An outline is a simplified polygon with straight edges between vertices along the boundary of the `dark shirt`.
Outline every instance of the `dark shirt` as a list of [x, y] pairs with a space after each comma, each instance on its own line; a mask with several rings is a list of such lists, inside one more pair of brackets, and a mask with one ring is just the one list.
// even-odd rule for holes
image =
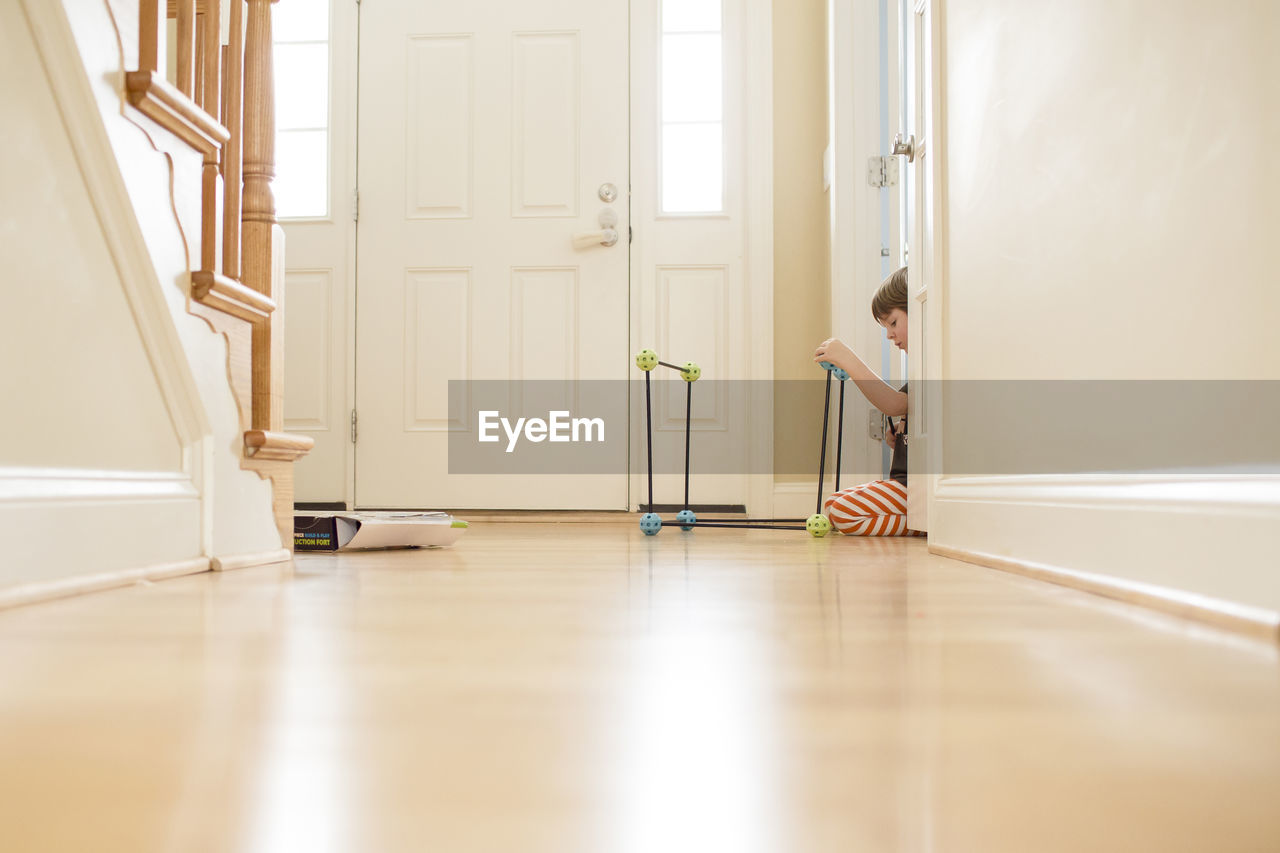
[[[898, 435], [892, 454], [890, 469], [890, 479], [900, 483], [905, 486], [907, 482], [907, 474], [908, 468], [906, 439], [905, 435]], [[905, 416], [901, 418], [902, 430], [904, 434], [907, 429], [907, 420]], [[905, 382], [899, 390], [905, 393], [909, 385]]]

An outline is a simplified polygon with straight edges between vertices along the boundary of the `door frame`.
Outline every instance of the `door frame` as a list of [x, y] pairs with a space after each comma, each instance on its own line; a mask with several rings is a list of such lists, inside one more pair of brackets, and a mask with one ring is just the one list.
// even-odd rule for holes
[[[344, 121], [346, 162], [343, 174], [347, 177], [341, 192], [333, 194], [334, 214], [338, 216], [342, 200], [349, 200], [350, 205], [347, 274], [348, 286], [344, 290], [345, 336], [343, 394], [349, 421], [353, 419], [356, 408], [356, 314], [359, 200], [358, 149], [360, 12], [363, 5], [358, 1], [353, 4], [339, 0], [332, 0], [334, 6], [344, 8], [340, 22], [337, 10], [331, 19], [331, 50], [335, 50], [333, 93], [338, 85], [343, 85], [343, 103], [347, 105]], [[344, 486], [344, 503], [349, 510], [355, 508], [355, 444], [349, 431], [345, 444], [346, 474]], [[340, 48], [333, 35], [340, 31], [346, 35]], [[346, 25], [341, 31], [335, 28], [340, 24]], [[349, 430], [354, 431], [355, 425], [348, 423]]]
[[[888, 154], [884, 141], [906, 127], [906, 111], [912, 106], [902, 98], [904, 82], [899, 73], [905, 58], [898, 47], [905, 27], [909, 27], [920, 0], [830, 0], [830, 111], [832, 324], [836, 336], [846, 335], [856, 352], [879, 353], [883, 333], [867, 308], [883, 276], [882, 235], [887, 233], [890, 271], [904, 264], [905, 175], [909, 165], [901, 158], [899, 183], [890, 191], [887, 215], [881, 208], [880, 191], [866, 181], [867, 158]], [[934, 130], [931, 150], [934, 198], [932, 228], [934, 273], [929, 295], [933, 305], [929, 352], [938, 357], [945, 321], [947, 268], [945, 218], [945, 84], [942, 22], [945, 0], [931, 0], [932, 119]], [[854, 455], [871, 472], [881, 471], [878, 442], [865, 441]], [[931, 402], [931, 433], [940, 436], [941, 394]], [[938, 476], [926, 479], [928, 505], [932, 507]], [[881, 86], [885, 91], [886, 137], [881, 138]], [[886, 57], [885, 78], [878, 64], [883, 34]], [[896, 358], [884, 379], [891, 382], [899, 379]], [[931, 464], [936, 471], [942, 445], [935, 441]], [[940, 361], [932, 378], [939, 380], [945, 376], [945, 363]]]
[[[772, 0], [737, 0], [742, 16], [743, 29], [739, 45], [726, 45], [725, 56], [743, 56], [743, 187], [744, 227], [743, 287], [746, 294], [744, 340], [742, 379], [751, 381], [745, 405], [753, 415], [747, 423], [747, 459], [772, 461], [774, 441], [772, 382], [774, 375], [774, 298], [773, 83]], [[654, 22], [661, 0], [631, 0], [630, 33], [630, 86], [633, 94], [643, 78], [635, 57], [658, 50]], [[642, 307], [657, 300], [657, 283], [643, 273], [644, 252], [632, 247], [630, 282], [630, 348], [633, 353], [651, 342], [642, 340]], [[771, 468], [766, 472], [746, 474], [746, 507], [753, 516], [771, 517], [774, 513], [774, 475]], [[637, 176], [634, 153], [630, 167], [632, 194], [632, 222], [636, 222], [634, 197], [656, 188], [656, 175]], [[629, 475], [629, 505], [633, 511], [646, 501], [644, 474]], [[631, 151], [646, 143], [638, 137], [648, 129], [636, 118], [634, 105], [637, 100], [656, 103], [657, 99], [632, 98]], [[653, 210], [657, 199], [643, 199]], [[751, 180], [749, 176], [769, 176], [767, 180]], [[629, 446], [635, 448], [634, 436], [629, 436]]]
[[[915, 487], [908, 486], [908, 523], [923, 521], [917, 529], [927, 530], [935, 514], [936, 496], [943, 469], [942, 423], [946, 395], [942, 392], [947, 373], [943, 350], [946, 317], [948, 269], [946, 227], [945, 61], [943, 35], [944, 0], [911, 0], [904, 25], [915, 31], [916, 18], [924, 13], [929, 52], [926, 62], [930, 79], [915, 81], [920, 91], [907, 91], [911, 110], [927, 83], [929, 98], [927, 119], [930, 128], [926, 149], [927, 174], [918, 173], [918, 163], [903, 167], [917, 169], [916, 180], [930, 182], [927, 188], [920, 182], [920, 196], [931, 195], [933, 205], [915, 213], [922, 246], [912, 250], [916, 258], [929, 258], [932, 272], [927, 282], [909, 281], [909, 303], [929, 302], [927, 328], [909, 352], [909, 374], [913, 382], [910, 395], [915, 403], [924, 403], [925, 415], [916, 417], [909, 433], [915, 442], [911, 466], [924, 473], [913, 476]], [[923, 455], [924, 465], [917, 468]], [[927, 252], [923, 244], [927, 234]]]
[[[846, 341], [873, 364], [879, 361], [883, 331], [870, 314], [869, 304], [883, 276], [881, 190], [867, 183], [868, 159], [888, 153], [882, 147], [880, 42], [881, 0], [829, 0], [828, 86], [829, 98], [829, 195], [832, 334]], [[846, 452], [855, 465], [854, 476], [879, 480], [883, 473], [880, 442], [868, 437], [864, 424], [854, 421], [853, 432], [860, 440], [846, 444]], [[889, 125], [896, 121], [893, 14], [889, 14]], [[889, 247], [892, 261], [902, 260], [902, 236], [894, 229]], [[891, 218], [897, 206], [891, 202]], [[891, 8], [898, 0], [887, 0]]]

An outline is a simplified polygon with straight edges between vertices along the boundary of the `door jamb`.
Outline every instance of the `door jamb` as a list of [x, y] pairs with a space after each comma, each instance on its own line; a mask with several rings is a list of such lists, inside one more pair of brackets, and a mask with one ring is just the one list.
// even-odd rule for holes
[[[852, 349], [879, 363], [881, 331], [868, 309], [871, 299], [882, 278], [881, 234], [881, 191], [867, 182], [867, 160], [882, 155], [880, 117], [880, 0], [829, 0], [828, 81], [831, 173], [830, 204], [831, 323], [833, 335], [849, 342]], [[878, 477], [882, 467], [879, 443], [868, 439], [860, 424], [855, 424], [853, 433], [860, 441], [852, 443], [857, 473]]]

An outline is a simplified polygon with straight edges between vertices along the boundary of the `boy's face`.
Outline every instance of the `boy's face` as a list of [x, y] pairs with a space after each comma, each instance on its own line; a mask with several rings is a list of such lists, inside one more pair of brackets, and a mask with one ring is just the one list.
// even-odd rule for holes
[[885, 328], [887, 339], [896, 345], [903, 351], [907, 351], [907, 314], [902, 309], [894, 308], [887, 317], [878, 322]]

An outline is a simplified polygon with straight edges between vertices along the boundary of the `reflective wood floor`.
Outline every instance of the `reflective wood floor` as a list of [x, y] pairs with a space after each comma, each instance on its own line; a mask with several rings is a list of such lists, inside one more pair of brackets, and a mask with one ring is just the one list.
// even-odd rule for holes
[[645, 539], [633, 524], [479, 523], [452, 550], [298, 556], [297, 564], [185, 578], [0, 612], [0, 851], [468, 853], [811, 853], [866, 851], [1280, 851], [1280, 670], [1275, 646], [1027, 579], [928, 555], [921, 540], [810, 539], [802, 533], [707, 530]]

